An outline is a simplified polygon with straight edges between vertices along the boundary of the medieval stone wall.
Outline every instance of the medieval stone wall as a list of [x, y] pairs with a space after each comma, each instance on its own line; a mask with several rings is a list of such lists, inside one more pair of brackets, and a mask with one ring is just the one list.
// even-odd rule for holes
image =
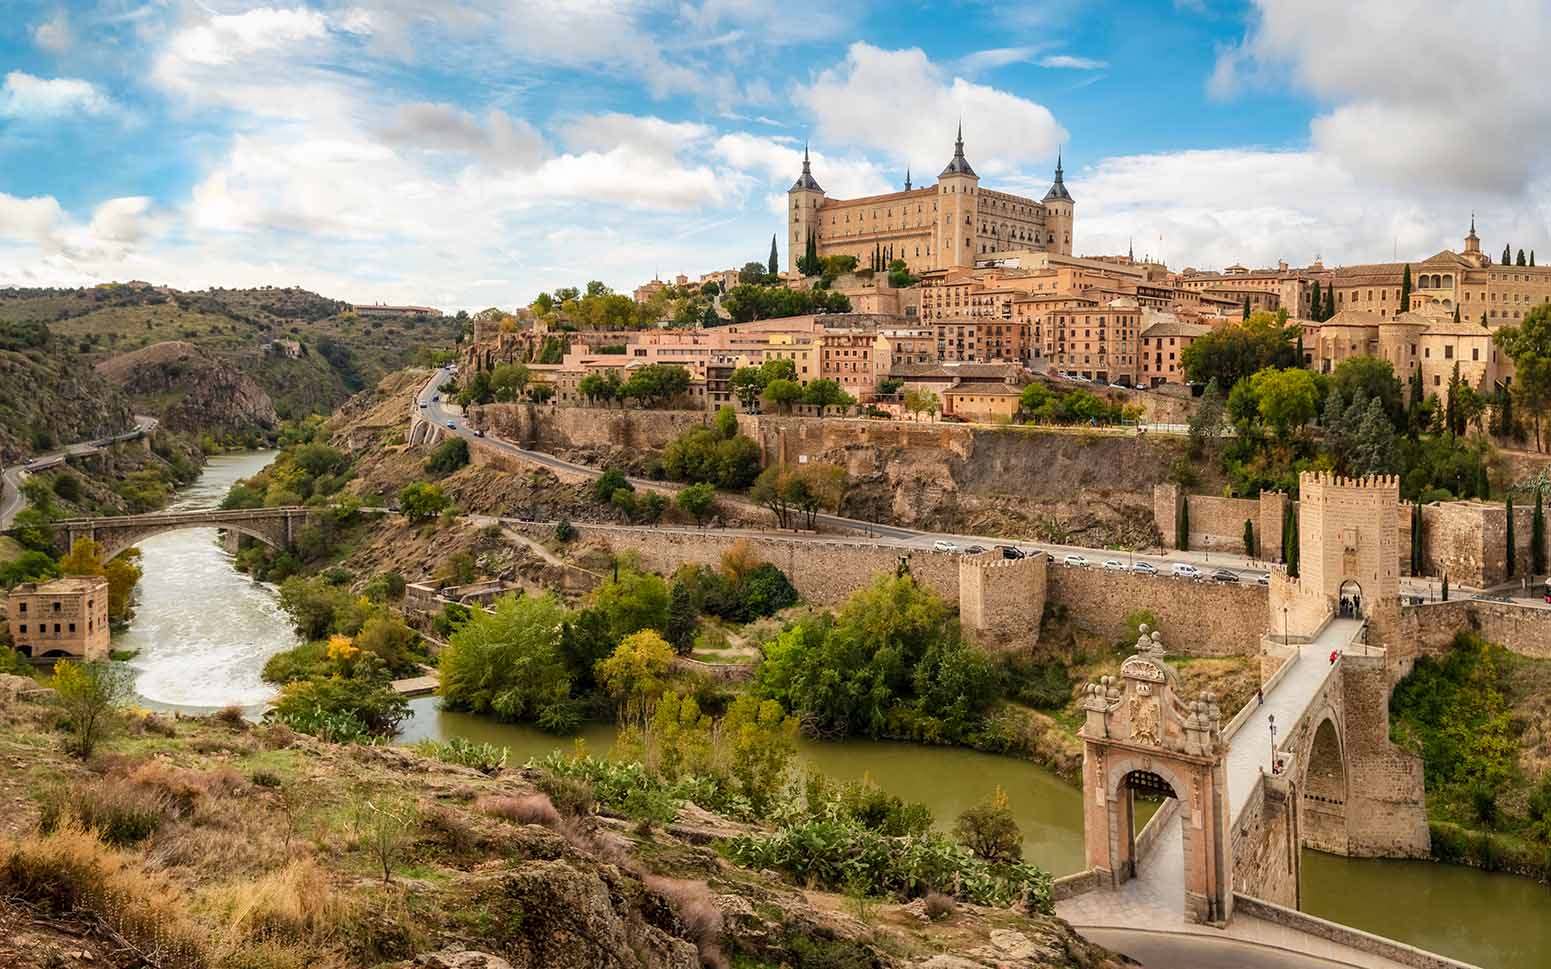
[[1262, 774], [1231, 829], [1234, 891], [1290, 907], [1298, 906], [1299, 854], [1301, 849], [1296, 812], [1293, 808], [1288, 784], [1283, 780], [1268, 781]]
[[1477, 632], [1486, 639], [1518, 654], [1539, 659], [1551, 658], [1551, 610], [1513, 604], [1473, 599], [1459, 599], [1410, 607], [1402, 610], [1399, 641], [1389, 649], [1392, 663], [1404, 664], [1396, 675], [1402, 676], [1409, 671], [1417, 655], [1440, 656], [1447, 652], [1458, 632], [1468, 630]]
[[1348, 770], [1347, 835], [1350, 855], [1360, 857], [1428, 857], [1430, 842], [1424, 803], [1423, 765], [1421, 758], [1395, 746], [1389, 739], [1389, 699], [1391, 682], [1384, 657], [1362, 657], [1349, 654], [1341, 657], [1344, 719], [1344, 753]]
[[963, 628], [984, 645], [1011, 648], [1029, 648], [1037, 643], [1046, 595], [1048, 556], [1037, 555], [1018, 560], [1008, 560], [988, 555], [959, 557], [959, 609]]
[[1254, 584], [1220, 583], [1101, 570], [1095, 567], [1077, 568], [1051, 563], [1047, 580], [1047, 601], [1066, 607], [1073, 621], [1086, 630], [1105, 639], [1120, 640], [1128, 636], [1126, 617], [1138, 609], [1153, 613], [1172, 653], [1204, 656], [1257, 655], [1260, 637], [1267, 627], [1267, 589]]
[[1273, 562], [1281, 561], [1283, 516], [1287, 498], [1282, 493], [1268, 492], [1255, 499], [1238, 499], [1199, 495], [1182, 496], [1178, 485], [1170, 482], [1157, 485], [1153, 490], [1154, 517], [1165, 548], [1177, 548], [1178, 517], [1181, 499], [1189, 501], [1190, 549], [1249, 554], [1244, 542], [1244, 522], [1252, 522], [1258, 549], [1257, 558]]

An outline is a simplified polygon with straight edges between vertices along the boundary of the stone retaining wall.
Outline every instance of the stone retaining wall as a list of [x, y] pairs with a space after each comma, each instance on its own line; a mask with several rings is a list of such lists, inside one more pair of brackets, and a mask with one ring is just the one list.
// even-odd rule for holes
[[1245, 894], [1235, 893], [1234, 904], [1236, 913], [1251, 916], [1370, 954], [1376, 955], [1416, 969], [1477, 969], [1477, 967], [1386, 938], [1303, 913], [1287, 907]]
[[1238, 817], [1233, 820], [1231, 831], [1234, 889], [1273, 900], [1280, 904], [1296, 906], [1299, 900], [1299, 880], [1301, 843], [1296, 808], [1292, 801], [1291, 788], [1285, 779], [1268, 780], [1262, 773]]
[[1170, 652], [1198, 656], [1256, 656], [1261, 635], [1267, 627], [1268, 605], [1267, 589], [1254, 584], [1213, 582], [1103, 570], [1094, 566], [1079, 568], [1051, 563], [1047, 579], [1047, 599], [1051, 604], [1065, 606], [1074, 622], [1095, 635], [1111, 640], [1123, 640], [1129, 633], [1125, 617], [1134, 611], [1145, 609], [1154, 615]]
[[1449, 650], [1457, 632], [1471, 630], [1515, 653], [1537, 659], [1551, 658], [1551, 609], [1476, 599], [1460, 599], [1407, 607], [1401, 613], [1399, 645], [1404, 651], [1391, 647], [1392, 658], [1405, 665], [1399, 669], [1399, 676], [1409, 671], [1414, 660], [1419, 655], [1439, 656]]

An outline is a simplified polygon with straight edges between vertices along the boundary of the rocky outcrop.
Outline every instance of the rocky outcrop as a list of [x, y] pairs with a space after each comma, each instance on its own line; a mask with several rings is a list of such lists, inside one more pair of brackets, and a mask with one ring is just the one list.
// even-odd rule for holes
[[251, 377], [195, 344], [181, 341], [166, 341], [108, 359], [97, 366], [98, 372], [147, 411], [158, 416], [170, 429], [200, 432], [235, 433], [276, 428], [279, 420], [272, 399]]
[[123, 432], [133, 427], [131, 408], [126, 398], [83, 361], [74, 348], [40, 324], [0, 324], [0, 464], [10, 464], [20, 457], [48, 452], [55, 447]]

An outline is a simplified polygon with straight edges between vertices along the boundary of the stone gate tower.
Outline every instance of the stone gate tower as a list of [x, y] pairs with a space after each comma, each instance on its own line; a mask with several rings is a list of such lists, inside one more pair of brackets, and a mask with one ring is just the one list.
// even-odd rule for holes
[[1312, 637], [1330, 617], [1363, 618], [1368, 624], [1367, 641], [1375, 644], [1389, 642], [1399, 626], [1399, 480], [1389, 475], [1348, 478], [1317, 472], [1305, 472], [1300, 476], [1299, 527], [1299, 576], [1295, 581], [1275, 577], [1272, 587], [1270, 620], [1272, 632], [1281, 632], [1284, 623], [1293, 637]]

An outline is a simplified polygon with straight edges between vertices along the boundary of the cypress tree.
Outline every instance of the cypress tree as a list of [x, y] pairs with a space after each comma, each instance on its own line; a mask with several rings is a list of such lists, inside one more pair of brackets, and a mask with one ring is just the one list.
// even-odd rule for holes
[[1512, 408], [1512, 392], [1505, 387], [1501, 393], [1501, 404], [1499, 418], [1502, 433], [1506, 436], [1512, 435], [1514, 424]]
[[1315, 280], [1312, 285], [1311, 292], [1309, 318], [1318, 322], [1321, 310], [1321, 288], [1319, 280]]
[[1287, 570], [1290, 577], [1297, 578], [1299, 574], [1300, 546], [1298, 539], [1298, 514], [1294, 508], [1291, 517], [1291, 551], [1287, 565]]
[[1543, 490], [1537, 486], [1535, 497], [1535, 502], [1532, 520], [1531, 553], [1532, 572], [1536, 575], [1546, 574], [1545, 525], [1543, 507]]
[[1257, 543], [1252, 520], [1247, 518], [1244, 524], [1244, 529], [1243, 538], [1245, 550], [1245, 554], [1251, 557], [1258, 557]]
[[1445, 602], [1449, 601], [1449, 583], [1447, 575], [1445, 574], [1442, 579], [1441, 592], [1441, 601]]
[[1423, 523], [1421, 504], [1418, 499], [1413, 505], [1411, 528], [1411, 572], [1413, 576], [1421, 575], [1423, 570], [1422, 521]]
[[1285, 565], [1290, 563], [1293, 557], [1292, 548], [1294, 541], [1293, 518], [1293, 504], [1289, 501], [1284, 506], [1284, 511], [1282, 523], [1282, 539], [1281, 560]]
[[1328, 320], [1336, 314], [1336, 297], [1334, 285], [1327, 287], [1326, 298], [1326, 309], [1324, 319]]
[[1189, 507], [1188, 496], [1182, 495], [1180, 501], [1180, 508], [1177, 520], [1177, 534], [1176, 539], [1178, 550], [1189, 550]]
[[1490, 499], [1490, 482], [1488, 470], [1484, 462], [1478, 465], [1475, 489], [1476, 493], [1475, 497], [1484, 500]]
[[1525, 252], [1522, 248], [1518, 250], [1516, 266], [1523, 267], [1527, 265]]
[[1399, 308], [1396, 312], [1405, 312], [1409, 310], [1409, 301], [1412, 290], [1412, 276], [1409, 264], [1405, 264], [1403, 272]]
[[1509, 245], [1505, 244], [1505, 246], [1501, 260], [1501, 265], [1510, 265], [1512, 261], [1511, 248]]
[[1459, 305], [1456, 303], [1453, 313], [1453, 322], [1457, 324], [1461, 322], [1461, 311]]
[[1250, 299], [1247, 294], [1244, 298], [1242, 310], [1242, 319], [1246, 321], [1249, 319], [1251, 311]]
[[1506, 574], [1511, 578], [1515, 573], [1515, 547], [1514, 510], [1513, 498], [1511, 494], [1507, 497], [1506, 508], [1506, 527], [1505, 534], [1506, 556]]
[[768, 269], [769, 275], [774, 276], [779, 275], [779, 258], [775, 233], [771, 240], [770, 252], [768, 262]]

